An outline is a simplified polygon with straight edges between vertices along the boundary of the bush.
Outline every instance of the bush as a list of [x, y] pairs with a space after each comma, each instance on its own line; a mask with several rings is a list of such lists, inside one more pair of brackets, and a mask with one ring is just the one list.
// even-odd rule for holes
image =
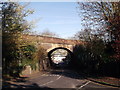
[[[120, 72], [119, 70], [120, 66], [120, 62], [118, 61], [116, 61], [116, 59], [112, 57], [111, 57], [114, 53], [112, 47], [111, 48], [109, 43], [105, 44], [103, 41], [99, 40], [95, 41], [94, 40], [90, 42], [86, 42], [88, 43], [84, 45], [76, 45], [73, 49], [74, 59], [72, 59], [71, 64], [73, 64], [72, 66], [79, 70], [80, 71], [87, 72], [85, 73], [92, 74], [105, 75], [110, 76], [114, 76], [118, 77], [120, 76]], [[111, 51], [113, 52], [110, 52]]]
[[106, 60], [108, 60], [104, 58], [108, 58], [106, 53], [105, 52], [105, 45], [103, 41], [101, 40], [92, 40], [91, 42], [87, 42], [87, 44], [83, 45], [77, 45], [73, 48], [73, 52], [75, 59], [71, 62], [74, 62], [73, 68], [75, 66], [77, 66], [77, 68], [83, 71], [89, 72], [90, 73], [94, 73], [98, 72], [99, 69], [102, 64], [103, 62], [104, 64], [104, 59]]
[[38, 63], [38, 61], [36, 57], [36, 53], [37, 51], [34, 45], [24, 45], [26, 46], [22, 46], [21, 49], [21, 56], [20, 54], [21, 58], [21, 62], [20, 65], [24, 67], [30, 65], [32, 69], [36, 70], [37, 66], [36, 68], [36, 63]]
[[48, 58], [46, 57], [48, 57], [47, 54], [46, 49], [42, 48], [44, 47], [39, 46], [38, 49], [37, 53], [37, 57], [39, 65], [39, 70], [45, 70], [50, 68], [50, 63]]

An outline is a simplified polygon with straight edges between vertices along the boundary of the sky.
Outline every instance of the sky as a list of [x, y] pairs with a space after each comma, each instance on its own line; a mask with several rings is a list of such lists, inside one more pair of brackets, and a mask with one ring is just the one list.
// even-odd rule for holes
[[34, 28], [32, 28], [32, 31], [37, 33], [38, 34], [47, 30], [48, 30], [55, 33], [60, 37], [62, 38], [66, 38], [73, 37], [75, 33], [76, 33], [82, 29], [83, 28], [81, 24], [81, 19], [79, 15], [78, 14], [76, 7], [77, 7], [77, 3], [75, 2], [30, 2], [30, 4], [26, 7], [30, 9], [30, 10], [34, 10], [34, 13], [30, 15], [26, 18], [28, 21], [28, 22], [32, 21], [36, 23], [34, 23]]

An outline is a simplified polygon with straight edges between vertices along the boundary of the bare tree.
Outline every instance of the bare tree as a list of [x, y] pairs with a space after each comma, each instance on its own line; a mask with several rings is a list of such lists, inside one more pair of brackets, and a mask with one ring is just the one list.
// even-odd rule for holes
[[77, 32], [74, 36], [75, 39], [83, 41], [91, 41], [93, 37], [93, 35], [91, 31], [93, 31], [89, 28], [86, 28], [82, 30]]
[[119, 37], [120, 30], [120, 26], [119, 28], [120, 22], [119, 23], [120, 19], [120, 2], [86, 2], [82, 3], [78, 2], [79, 8], [78, 6], [79, 11], [79, 15], [82, 15], [83, 19], [82, 19], [85, 26], [88, 25], [96, 30], [99, 35], [104, 35], [102, 36], [108, 35], [108, 38], [109, 36], [111, 40], [115, 39], [115, 40], [117, 39], [118, 40], [120, 36]]
[[53, 37], [59, 37], [56, 33], [52, 32], [47, 29], [48, 30], [43, 31], [40, 35], [42, 36]]
[[79, 15], [81, 15], [83, 22], [82, 22], [84, 26], [88, 26], [93, 29], [94, 29], [94, 34], [96, 34], [100, 37], [102, 37], [106, 40], [105, 41], [109, 42], [109, 46], [110, 44], [113, 49], [114, 49], [114, 53], [113, 57], [115, 57], [119, 62], [120, 54], [120, 2], [84, 2], [82, 3], [78, 2], [78, 7]]

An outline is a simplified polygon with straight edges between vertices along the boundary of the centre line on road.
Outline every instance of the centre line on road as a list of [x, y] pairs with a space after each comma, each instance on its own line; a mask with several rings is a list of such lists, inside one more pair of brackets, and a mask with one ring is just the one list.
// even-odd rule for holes
[[43, 86], [53, 82], [54, 81], [49, 81], [51, 82], [48, 82], [44, 84], [43, 84], [39, 86]]
[[79, 89], [80, 89], [89, 84], [91, 81], [88, 81], [88, 82], [78, 88]]
[[57, 79], [50, 81], [39, 86], [43, 86], [48, 84], [51, 83], [55, 82], [55, 81], [60, 79], [61, 77], [60, 75]]

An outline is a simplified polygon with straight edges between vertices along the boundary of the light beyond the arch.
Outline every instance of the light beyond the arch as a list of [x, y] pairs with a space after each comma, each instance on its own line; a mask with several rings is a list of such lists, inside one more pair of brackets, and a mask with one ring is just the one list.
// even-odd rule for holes
[[55, 65], [54, 64], [54, 62], [52, 60], [52, 53], [58, 49], [62, 49], [65, 50], [70, 54], [71, 58], [73, 57], [73, 53], [67, 48], [62, 47], [59, 47], [55, 48], [48, 52], [48, 57], [50, 61], [51, 66]]

